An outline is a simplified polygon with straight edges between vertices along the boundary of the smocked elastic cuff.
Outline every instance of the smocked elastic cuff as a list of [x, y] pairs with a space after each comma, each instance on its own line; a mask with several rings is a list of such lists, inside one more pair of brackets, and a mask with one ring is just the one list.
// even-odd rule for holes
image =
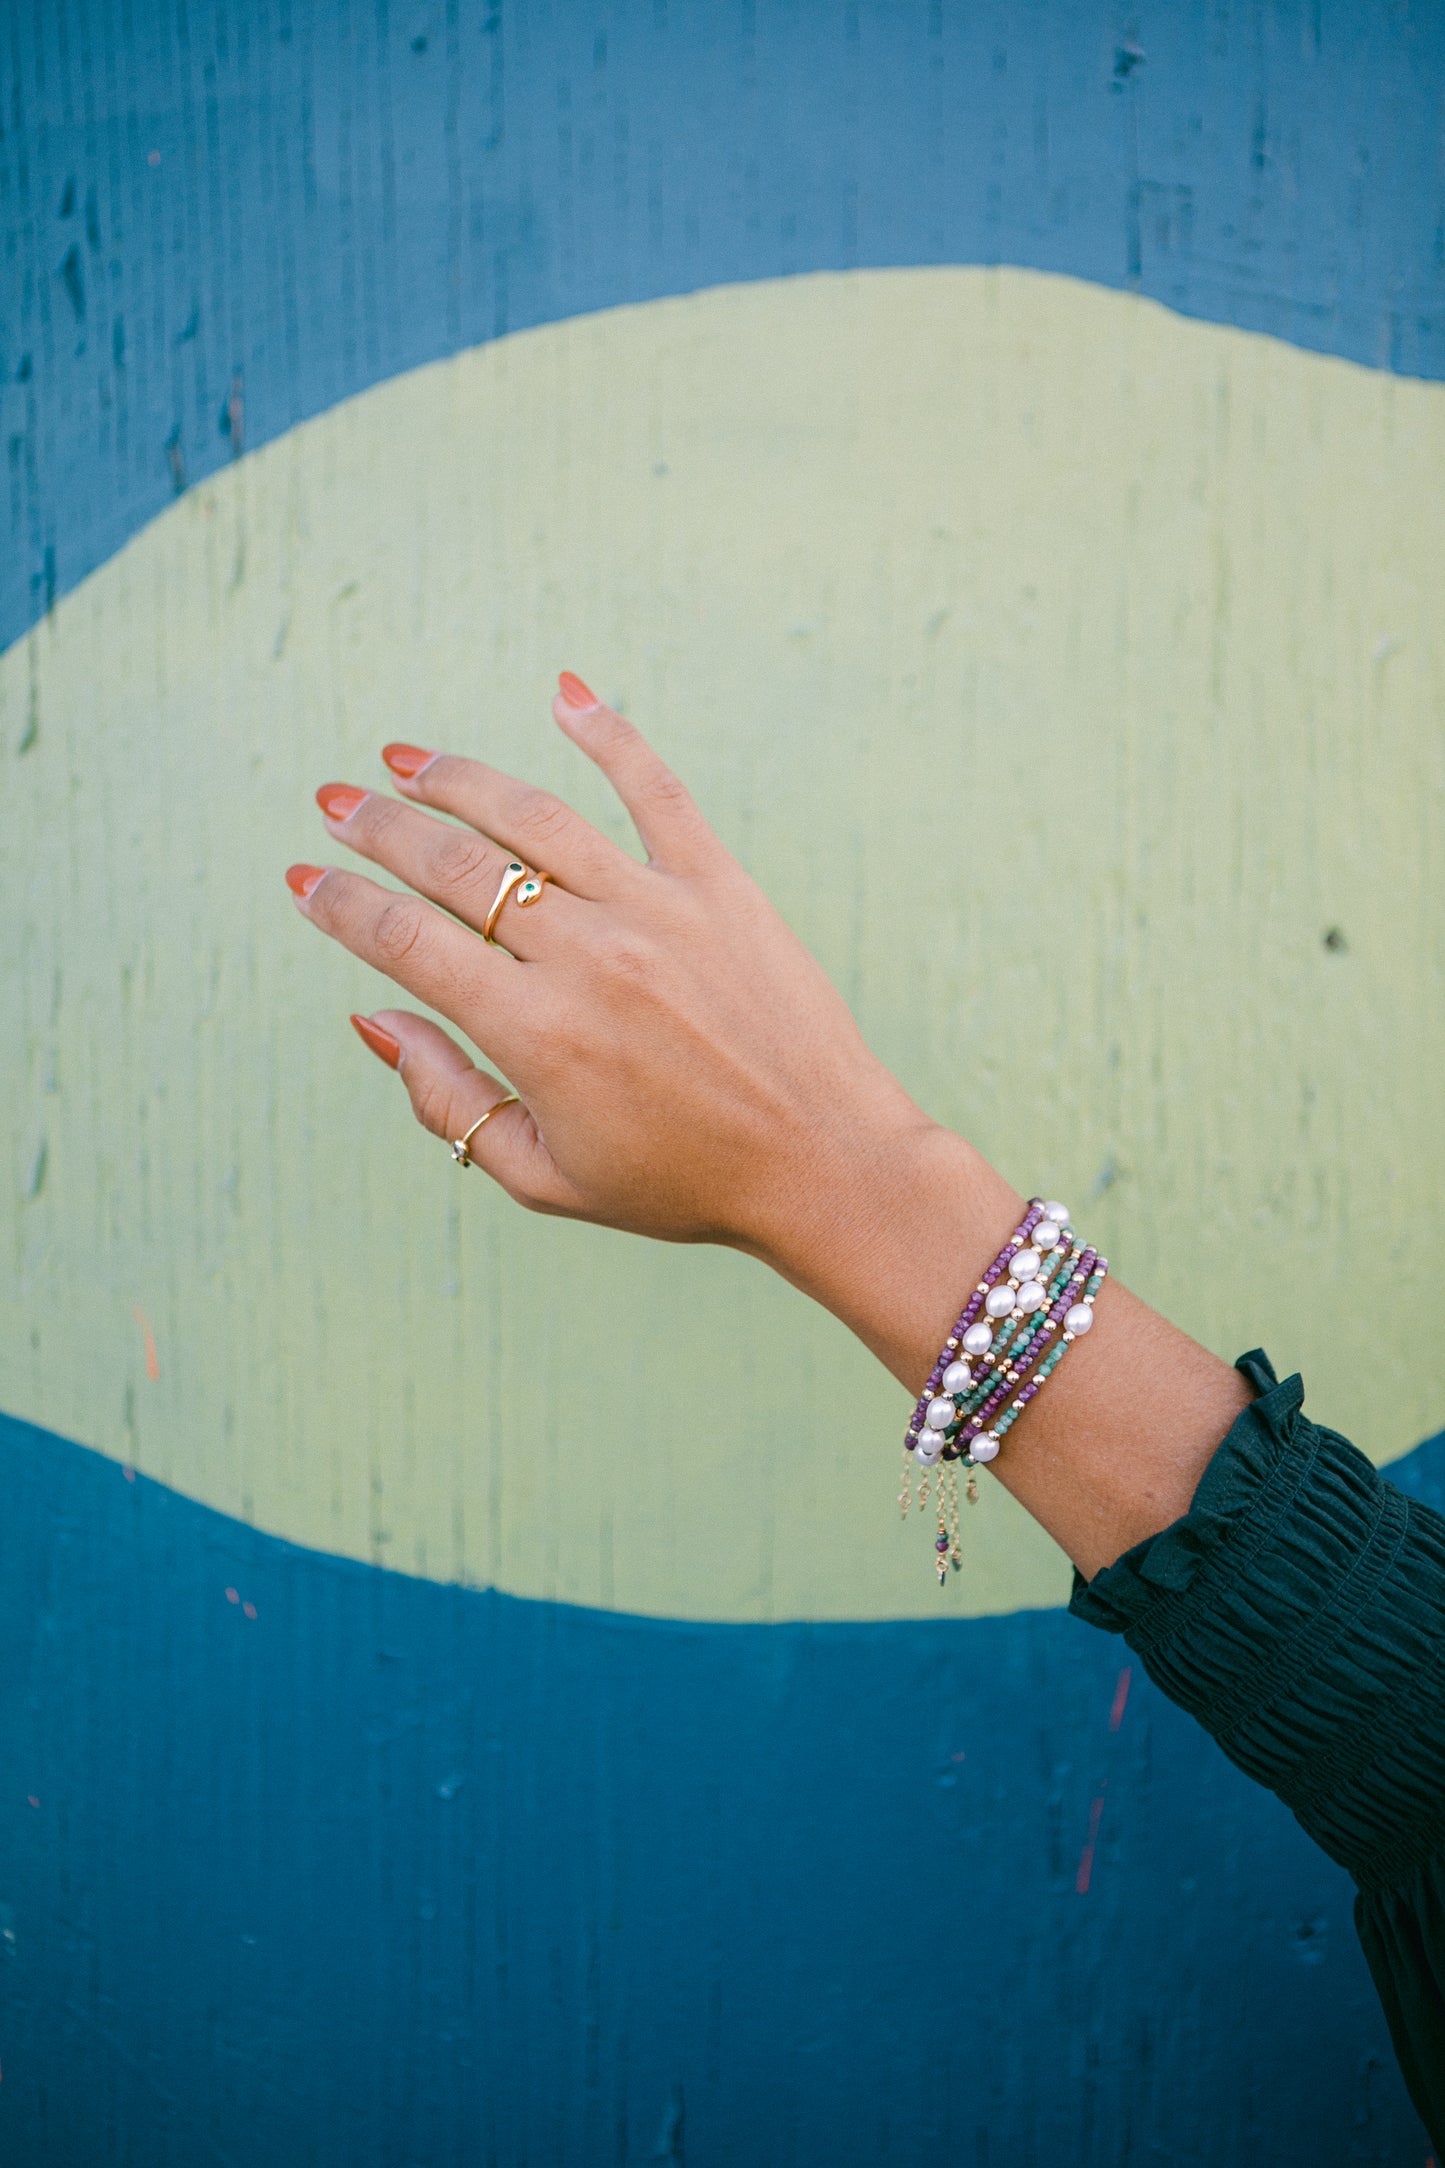
[[1209, 1729], [1232, 1759], [1283, 1798], [1314, 1837], [1368, 1889], [1395, 1878], [1445, 1843], [1445, 1519], [1397, 1491], [1350, 1442], [1304, 1417], [1301, 1378], [1278, 1380], [1263, 1350], [1252, 1350], [1235, 1365], [1257, 1389], [1208, 1464], [1189, 1512], [1086, 1582], [1077, 1575], [1070, 1609], [1089, 1623], [1123, 1634], [1161, 1688]]

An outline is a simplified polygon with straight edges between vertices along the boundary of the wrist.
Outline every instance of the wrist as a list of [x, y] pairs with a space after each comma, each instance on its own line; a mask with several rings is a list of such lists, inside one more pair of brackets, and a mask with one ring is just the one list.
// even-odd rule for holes
[[911, 1392], [918, 1391], [963, 1300], [1022, 1212], [1023, 1199], [968, 1141], [928, 1118], [899, 1092], [899, 1104], [854, 1127], [834, 1145], [812, 1153], [778, 1231], [756, 1251], [769, 1265], [844, 1322]]
[[[794, 1173], [775, 1185], [780, 1208], [771, 1241], [744, 1245], [848, 1326], [916, 1397], [965, 1300], [1024, 1213], [1025, 1200], [966, 1140], [930, 1121], [899, 1092], [895, 1101], [852, 1120], [845, 1149], [814, 1141], [810, 1153], [793, 1156]], [[1052, 1536], [1087, 1577], [1188, 1510], [1200, 1474], [1250, 1394], [1239, 1374], [1148, 1307], [1111, 1275], [1091, 1333], [1075, 1347], [989, 1471]]]

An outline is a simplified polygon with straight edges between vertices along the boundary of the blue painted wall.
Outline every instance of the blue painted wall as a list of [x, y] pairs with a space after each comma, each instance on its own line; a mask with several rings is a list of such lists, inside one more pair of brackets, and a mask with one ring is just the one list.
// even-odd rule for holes
[[1439, 131], [1445, 12], [1378, 0], [1255, 0], [1236, 8], [1152, 1], [1131, 10], [1017, 0], [715, 5], [715, 0], [389, 5], [390, 0], [73, 1], [65, 7], [9, 11], [1, 68], [0, 209], [6, 240], [0, 320], [0, 422], [7, 448], [7, 544], [0, 556], [0, 646], [115, 549], [179, 487], [375, 381], [505, 332], [624, 302], [820, 268], [937, 263], [1017, 263], [1142, 292], [1180, 310], [1408, 374], [1445, 377], [1445, 170]]
[[[878, 2168], [944, 2157], [989, 2168], [1051, 2162], [1422, 2163], [1424, 2152], [1351, 1931], [1348, 1882], [1099, 1636], [1049, 1611], [934, 1624], [676, 1625], [442, 1586], [288, 1546], [23, 1422], [0, 1419], [0, 2160], [65, 2168], [269, 2161], [283, 2168], [426, 2168], [652, 2162]], [[0, 431], [5, 447], [0, 646], [34, 632], [51, 605], [216, 466], [404, 369], [527, 326], [712, 285], [854, 266], [1008, 263], [1061, 272], [1385, 371], [1445, 380], [1444, 10], [1329, 0], [1297, 5], [882, 4], [386, 5], [73, 0], [0, 20]], [[1440, 1439], [1391, 1472], [1409, 1485], [1445, 1489]]]
[[[1424, 2164], [1351, 1926], [1349, 1882], [1133, 1668], [1120, 1644], [1054, 1612], [949, 1624], [759, 1627], [672, 1625], [435, 1586], [271, 1541], [26, 1425], [0, 1423], [6, 1554], [0, 1604], [4, 1930], [0, 2157], [67, 2168], [268, 2160], [283, 2168], [466, 2168], [666, 2161], [702, 2168], [902, 2168], [925, 2159], [1116, 2168], [1121, 2161]], [[1395, 1471], [1418, 1494], [1445, 1494], [1445, 1437]]]

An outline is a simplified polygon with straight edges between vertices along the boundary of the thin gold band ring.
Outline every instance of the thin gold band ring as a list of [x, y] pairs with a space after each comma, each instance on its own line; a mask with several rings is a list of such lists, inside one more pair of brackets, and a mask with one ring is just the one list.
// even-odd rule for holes
[[494, 939], [494, 929], [506, 900], [515, 891], [518, 908], [525, 908], [535, 903], [550, 876], [545, 873], [533, 873], [517, 858], [507, 862], [496, 894], [485, 918], [482, 929], [483, 938], [491, 945], [498, 945]]
[[474, 1164], [468, 1148], [471, 1139], [482, 1126], [504, 1107], [514, 1103], [520, 1103], [520, 1095], [511, 1093], [498, 1100], [481, 1115], [462, 1136], [452, 1143], [451, 1155], [460, 1167], [465, 1168]]

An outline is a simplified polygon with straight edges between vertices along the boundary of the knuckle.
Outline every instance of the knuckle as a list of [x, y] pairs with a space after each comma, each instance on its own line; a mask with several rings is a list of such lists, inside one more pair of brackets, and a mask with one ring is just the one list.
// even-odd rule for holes
[[490, 845], [474, 834], [461, 830], [445, 834], [434, 847], [432, 869], [435, 880], [443, 888], [467, 890], [481, 883], [494, 854]]
[[614, 977], [629, 989], [640, 992], [650, 990], [656, 983], [659, 966], [658, 956], [650, 944], [636, 935], [628, 933], [616, 938], [609, 950], [609, 963]]
[[412, 898], [399, 898], [383, 907], [376, 922], [374, 937], [377, 954], [389, 966], [399, 966], [412, 956], [423, 937], [426, 920], [425, 908]]
[[451, 1096], [450, 1089], [434, 1071], [414, 1079], [411, 1084], [411, 1102], [416, 1119], [424, 1129], [436, 1136], [449, 1136]]
[[660, 762], [648, 785], [648, 795], [654, 807], [667, 814], [676, 816], [691, 815], [696, 811], [690, 791], [671, 770]]
[[532, 790], [525, 795], [518, 806], [515, 823], [519, 833], [530, 843], [546, 844], [561, 835], [572, 822], [571, 810], [563, 801], [543, 790]]

